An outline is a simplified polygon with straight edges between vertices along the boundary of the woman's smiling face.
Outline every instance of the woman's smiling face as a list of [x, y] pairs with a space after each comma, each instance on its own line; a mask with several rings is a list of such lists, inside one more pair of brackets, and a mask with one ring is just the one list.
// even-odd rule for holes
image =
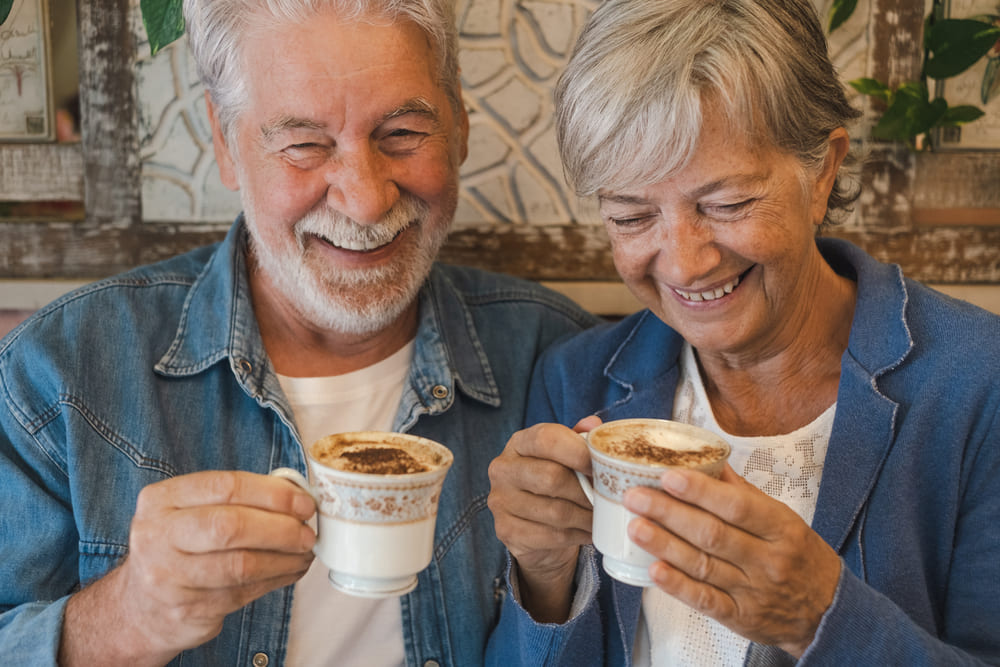
[[787, 343], [807, 314], [823, 262], [814, 241], [816, 227], [822, 222], [835, 171], [829, 158], [820, 173], [808, 173], [796, 158], [768, 146], [751, 146], [716, 107], [708, 103], [698, 147], [691, 161], [675, 175], [652, 185], [598, 193], [601, 214], [610, 238], [616, 268], [629, 289], [647, 307], [702, 352], [750, 357], [767, 354], [770, 347]]

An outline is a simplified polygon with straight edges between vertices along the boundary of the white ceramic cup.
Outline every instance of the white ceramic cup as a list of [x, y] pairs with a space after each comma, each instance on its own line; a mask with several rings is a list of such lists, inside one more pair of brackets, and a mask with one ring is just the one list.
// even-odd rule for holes
[[615, 579], [636, 586], [654, 586], [647, 569], [657, 559], [634, 543], [627, 535], [627, 525], [636, 515], [623, 506], [623, 497], [626, 490], [638, 486], [661, 489], [660, 478], [666, 467], [682, 467], [695, 469], [718, 478], [730, 453], [730, 445], [718, 435], [699, 427], [663, 419], [623, 419], [604, 423], [584, 435], [591, 457], [593, 469], [593, 485], [582, 473], [576, 474], [584, 491], [594, 508], [592, 532], [595, 548], [603, 555], [603, 568]]
[[[306, 449], [311, 482], [291, 468], [277, 468], [271, 474], [294, 482], [311, 494], [317, 505], [317, 541], [312, 551], [330, 569], [329, 580], [338, 590], [361, 597], [386, 597], [403, 595], [417, 587], [417, 574], [431, 562], [438, 502], [444, 479], [453, 461], [453, 454], [443, 445], [425, 438], [406, 434], [368, 431], [336, 434], [323, 438]], [[320, 461], [324, 450], [341, 449], [347, 445], [349, 451], [372, 450], [384, 455], [387, 449], [403, 449], [428, 466], [424, 471], [388, 474], [341, 469]]]

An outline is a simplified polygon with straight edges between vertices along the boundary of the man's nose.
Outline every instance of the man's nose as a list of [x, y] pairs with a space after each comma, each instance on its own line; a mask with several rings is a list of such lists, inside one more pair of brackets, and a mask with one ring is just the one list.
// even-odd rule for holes
[[373, 223], [379, 221], [398, 201], [400, 194], [399, 189], [393, 178], [390, 159], [369, 147], [364, 147], [342, 152], [332, 162], [325, 177], [329, 185], [327, 195], [328, 205], [359, 223]]

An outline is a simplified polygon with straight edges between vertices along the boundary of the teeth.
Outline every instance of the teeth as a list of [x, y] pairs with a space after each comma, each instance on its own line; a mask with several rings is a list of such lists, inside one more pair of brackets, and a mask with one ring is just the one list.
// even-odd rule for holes
[[373, 240], [344, 240], [338, 243], [331, 240], [327, 239], [330, 243], [336, 247], [353, 251], [369, 251], [386, 244]]
[[334, 239], [327, 236], [321, 236], [324, 240], [337, 248], [360, 252], [365, 251], [370, 251], [386, 245], [395, 239], [403, 229], [399, 229], [391, 234], [386, 233], [385, 229], [370, 228], [369, 232], [362, 234], [358, 233], [350, 234], [345, 234], [341, 237]]
[[740, 282], [739, 276], [722, 286], [709, 291], [697, 292], [691, 292], [675, 289], [674, 291], [683, 298], [692, 302], [713, 301], [722, 297], [727, 294], [731, 293]]

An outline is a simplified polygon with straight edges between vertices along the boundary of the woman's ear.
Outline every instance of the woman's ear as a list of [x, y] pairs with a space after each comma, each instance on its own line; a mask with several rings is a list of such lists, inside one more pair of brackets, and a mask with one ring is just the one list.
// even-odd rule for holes
[[240, 189], [239, 181], [233, 153], [228, 145], [224, 134], [221, 129], [217, 114], [210, 94], [206, 90], [205, 97], [207, 112], [212, 131], [213, 149], [223, 185], [231, 190], [236, 191]]
[[816, 178], [813, 191], [812, 208], [812, 223], [818, 226], [824, 221], [827, 211], [829, 198], [841, 166], [847, 156], [850, 146], [849, 136], [845, 128], [840, 127], [833, 130], [828, 137], [827, 152], [824, 162]]

